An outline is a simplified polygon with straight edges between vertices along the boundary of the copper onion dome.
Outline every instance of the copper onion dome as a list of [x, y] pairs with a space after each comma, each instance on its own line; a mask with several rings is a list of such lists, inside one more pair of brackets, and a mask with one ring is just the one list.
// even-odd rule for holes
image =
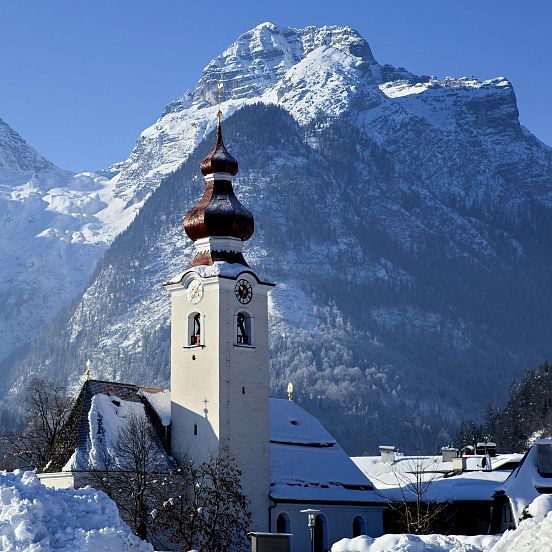
[[235, 175], [238, 171], [238, 163], [225, 147], [223, 142], [221, 125], [219, 117], [217, 129], [215, 146], [200, 164], [200, 169], [204, 176], [215, 175], [207, 179], [204, 193], [198, 204], [187, 213], [184, 219], [184, 229], [189, 238], [193, 241], [203, 238], [219, 236], [225, 236], [234, 237], [244, 241], [248, 240], [254, 232], [254, 219], [252, 213], [241, 204], [234, 193], [231, 176]]
[[235, 177], [238, 171], [238, 161], [229, 153], [224, 144], [222, 134], [221, 122], [219, 116], [216, 133], [216, 143], [212, 149], [200, 164], [200, 169], [203, 175], [206, 176], [213, 173], [228, 173]]

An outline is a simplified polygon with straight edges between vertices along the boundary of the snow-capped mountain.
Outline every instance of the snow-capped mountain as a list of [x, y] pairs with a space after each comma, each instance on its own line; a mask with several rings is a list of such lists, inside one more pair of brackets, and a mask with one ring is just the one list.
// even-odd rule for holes
[[95, 264], [116, 235], [128, 225], [141, 205], [140, 201], [124, 201], [114, 196], [115, 182], [97, 174], [89, 172], [77, 174], [59, 168], [44, 158], [4, 121], [0, 121], [0, 247], [0, 361], [18, 348], [27, 345], [65, 304], [77, 297], [89, 281]]
[[255, 215], [257, 231], [246, 254], [251, 265], [278, 283], [271, 302], [273, 391], [277, 393], [293, 380], [299, 400], [307, 403], [351, 451], [361, 452], [381, 439], [423, 441], [431, 447], [439, 430], [450, 428], [456, 417], [482, 409], [491, 397], [500, 398], [511, 378], [523, 368], [552, 355], [552, 345], [546, 330], [552, 321], [552, 251], [548, 240], [552, 230], [552, 151], [520, 125], [513, 86], [503, 78], [480, 82], [472, 77], [440, 80], [377, 64], [366, 41], [348, 27], [288, 29], [265, 23], [246, 33], [206, 67], [196, 89], [168, 105], [157, 122], [142, 133], [130, 157], [111, 168], [111, 180], [97, 180], [109, 196], [104, 209], [125, 209], [124, 223], [111, 232], [103, 210], [95, 210], [99, 233], [112, 238], [129, 223], [107, 250], [83, 296], [46, 328], [25, 359], [7, 366], [6, 386], [16, 389], [34, 372], [71, 382], [91, 356], [96, 376], [141, 383], [168, 384], [168, 301], [160, 284], [188, 264], [191, 248], [181, 232], [181, 217], [202, 192], [197, 165], [211, 145], [216, 109], [216, 83], [223, 81], [226, 144], [241, 163], [236, 185], [238, 195]]
[[211, 61], [204, 70], [194, 93], [188, 92], [168, 105], [157, 122], [143, 131], [129, 158], [111, 168], [111, 172], [116, 172], [117, 196], [125, 199], [148, 196], [162, 178], [180, 166], [214, 127], [216, 120], [218, 83], [223, 82], [223, 109], [225, 118], [246, 105], [259, 102], [274, 103], [284, 107], [304, 124], [320, 115], [337, 116], [346, 110], [352, 98], [365, 84], [372, 85], [398, 79], [420, 80], [405, 70], [379, 65], [374, 59], [368, 44], [357, 32], [347, 27], [310, 27], [303, 29], [281, 28], [271, 23], [263, 23], [242, 36], [218, 57]]

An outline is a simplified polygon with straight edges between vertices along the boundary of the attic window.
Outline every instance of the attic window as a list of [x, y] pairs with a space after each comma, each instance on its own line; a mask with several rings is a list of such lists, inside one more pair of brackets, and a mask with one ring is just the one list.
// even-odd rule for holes
[[295, 426], [296, 426], [300, 423], [299, 422], [297, 419], [294, 419], [290, 420], [290, 423]]

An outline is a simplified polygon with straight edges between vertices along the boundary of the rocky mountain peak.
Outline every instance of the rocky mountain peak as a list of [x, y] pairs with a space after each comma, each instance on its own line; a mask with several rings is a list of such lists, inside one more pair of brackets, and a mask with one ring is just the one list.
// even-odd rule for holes
[[249, 98], [260, 95], [266, 90], [280, 80], [285, 73], [311, 52], [321, 47], [331, 47], [368, 64], [376, 63], [368, 43], [352, 28], [345, 26], [308, 27], [301, 29], [281, 27], [269, 22], [265, 22], [243, 34], [219, 56], [211, 61], [205, 69], [194, 94], [194, 103], [213, 105], [216, 101], [216, 86], [219, 81], [224, 82], [224, 99], [236, 99]]
[[0, 118], [0, 170], [6, 171], [27, 172], [35, 173], [55, 169], [56, 167], [42, 156], [32, 147], [26, 143], [24, 139], [5, 122]]

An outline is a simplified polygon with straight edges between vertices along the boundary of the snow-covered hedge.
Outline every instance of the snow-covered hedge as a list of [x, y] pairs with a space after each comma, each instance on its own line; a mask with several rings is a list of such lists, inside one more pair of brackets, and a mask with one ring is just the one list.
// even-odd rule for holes
[[77, 490], [71, 489], [57, 490], [45, 487], [32, 472], [17, 470], [13, 472], [0, 472], [0, 547], [1, 551], [22, 550], [37, 552], [55, 551], [72, 552], [96, 552], [100, 551], [127, 552], [152, 552], [153, 548], [133, 534], [125, 523], [120, 519], [116, 505], [103, 493], [90, 488]]

